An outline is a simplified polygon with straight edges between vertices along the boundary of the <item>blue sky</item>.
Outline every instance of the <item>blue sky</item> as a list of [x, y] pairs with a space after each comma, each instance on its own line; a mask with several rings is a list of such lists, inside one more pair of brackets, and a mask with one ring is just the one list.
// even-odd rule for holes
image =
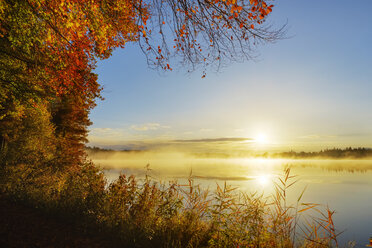
[[238, 64], [232, 64], [217, 73], [210, 71], [203, 80], [200, 71], [189, 74], [182, 68], [176, 68], [173, 72], [162, 73], [149, 69], [144, 56], [135, 44], [128, 44], [126, 48], [116, 50], [111, 58], [100, 62], [96, 71], [99, 76], [99, 81], [104, 87], [103, 95], [106, 100], [100, 101], [90, 116], [94, 124], [90, 128], [89, 140], [92, 145], [127, 145], [165, 142], [170, 140], [189, 139], [208, 139], [228, 137], [243, 137], [256, 139], [260, 135], [266, 137], [268, 147], [314, 149], [327, 147], [362, 146], [372, 146], [372, 27], [372, 1], [368, 0], [345, 1], [341, 0], [315, 1], [296, 0], [275, 1], [271, 21], [278, 25], [288, 22], [288, 38], [269, 45], [259, 47], [257, 60]]

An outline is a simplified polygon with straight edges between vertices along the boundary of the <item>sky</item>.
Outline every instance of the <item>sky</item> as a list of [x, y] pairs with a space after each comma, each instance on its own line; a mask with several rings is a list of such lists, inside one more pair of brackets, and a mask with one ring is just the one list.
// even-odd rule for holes
[[336, 147], [357, 146], [372, 147], [372, 27], [372, 0], [347, 1], [343, 0], [276, 0], [270, 20], [278, 26], [287, 23], [287, 38], [258, 48], [258, 55], [255, 60], [232, 64], [217, 72], [209, 71], [204, 79], [200, 71], [189, 73], [182, 68], [176, 68], [171, 72], [162, 73], [148, 68], [145, 57], [135, 44], [129, 44], [123, 49], [115, 50], [111, 58], [99, 62], [96, 72], [104, 89], [102, 94], [104, 98], [90, 114], [93, 124], [89, 129], [89, 145], [122, 149], [148, 149], [170, 145], [174, 146], [213, 147], [228, 145], [234, 149], [301, 150], [313, 150]]

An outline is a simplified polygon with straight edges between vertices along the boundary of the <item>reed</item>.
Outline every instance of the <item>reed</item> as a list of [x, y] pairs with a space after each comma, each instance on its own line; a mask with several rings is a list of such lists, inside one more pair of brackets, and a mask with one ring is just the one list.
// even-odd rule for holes
[[333, 221], [334, 211], [315, 203], [305, 203], [301, 201], [305, 190], [299, 190], [299, 197], [295, 203], [288, 202], [288, 190], [296, 186], [297, 176], [292, 175], [289, 167], [284, 168], [283, 175], [275, 179], [275, 193], [269, 198], [257, 193], [242, 192], [226, 184], [216, 186], [215, 190], [204, 189], [196, 183], [191, 173], [186, 184], [176, 182], [160, 183], [153, 179], [147, 174], [144, 180], [137, 179], [133, 176], [121, 175], [112, 184], [107, 184], [102, 172], [89, 162], [81, 166], [60, 171], [47, 167], [42, 168], [23, 165], [1, 168], [1, 193], [49, 212], [65, 216], [67, 218], [77, 218], [81, 226], [95, 226], [119, 240], [122, 244], [132, 247], [279, 247], [287, 248], [300, 247], [338, 247], [338, 233]]

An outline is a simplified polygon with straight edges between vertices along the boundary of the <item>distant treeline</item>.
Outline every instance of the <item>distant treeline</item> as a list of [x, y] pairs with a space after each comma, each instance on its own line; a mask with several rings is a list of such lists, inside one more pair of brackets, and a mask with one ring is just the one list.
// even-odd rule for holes
[[372, 157], [372, 149], [370, 148], [353, 148], [349, 147], [344, 149], [335, 148], [331, 149], [327, 149], [316, 152], [303, 152], [305, 151], [298, 152], [292, 151], [286, 152], [276, 153], [269, 157], [293, 158], [314, 158], [318, 157], [323, 158], [331, 158], [338, 159], [349, 158], [358, 159], [363, 158]]
[[129, 152], [133, 153], [138, 152], [142, 152], [145, 150], [131, 150], [127, 149], [117, 150], [108, 148], [104, 148], [93, 146], [94, 147], [86, 146], [85, 149], [86, 152], [89, 153], [106, 152]]
[[[338, 148], [326, 149], [319, 151], [312, 152], [298, 151], [290, 151], [274, 153], [264, 152], [266, 153], [258, 153], [250, 151], [242, 151], [220, 152], [207, 152], [191, 153], [190, 155], [201, 158], [222, 158], [243, 157], [266, 158], [291, 158], [295, 159], [312, 158], [321, 158], [344, 159], [348, 158], [355, 159], [372, 158], [372, 148], [367, 148], [361, 147], [355, 148], [349, 147], [344, 149]], [[105, 152], [119, 152], [138, 153], [145, 152], [145, 150], [117, 150], [101, 148], [96, 146], [92, 147], [88, 146], [85, 148], [88, 154], [100, 153]]]
[[108, 152], [115, 151], [111, 149], [107, 149], [94, 146], [93, 147], [87, 146], [86, 145], [85, 150], [88, 152], [94, 153], [97, 152]]

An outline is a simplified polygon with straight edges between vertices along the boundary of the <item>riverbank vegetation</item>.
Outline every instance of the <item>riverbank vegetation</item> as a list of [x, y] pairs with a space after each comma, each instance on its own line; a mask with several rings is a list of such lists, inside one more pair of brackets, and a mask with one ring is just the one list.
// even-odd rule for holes
[[289, 188], [294, 187], [295, 177], [290, 175], [289, 169], [277, 180], [275, 194], [268, 198], [261, 195], [241, 192], [226, 185], [218, 185], [216, 190], [210, 192], [197, 185], [190, 176], [187, 185], [181, 185], [176, 182], [162, 183], [152, 181], [147, 177], [141, 181], [132, 176], [122, 175], [111, 184], [106, 184], [103, 174], [93, 164], [85, 163], [80, 167], [57, 170], [47, 166], [41, 167], [21, 165], [2, 168], [1, 173], [1, 190], [3, 195], [14, 200], [41, 210], [51, 215], [73, 220], [86, 232], [93, 229], [100, 230], [123, 245], [130, 247], [337, 247], [337, 232], [333, 220], [334, 212], [328, 209], [321, 210], [321, 206], [311, 203], [301, 203], [301, 193], [297, 202], [289, 203], [286, 196]]

